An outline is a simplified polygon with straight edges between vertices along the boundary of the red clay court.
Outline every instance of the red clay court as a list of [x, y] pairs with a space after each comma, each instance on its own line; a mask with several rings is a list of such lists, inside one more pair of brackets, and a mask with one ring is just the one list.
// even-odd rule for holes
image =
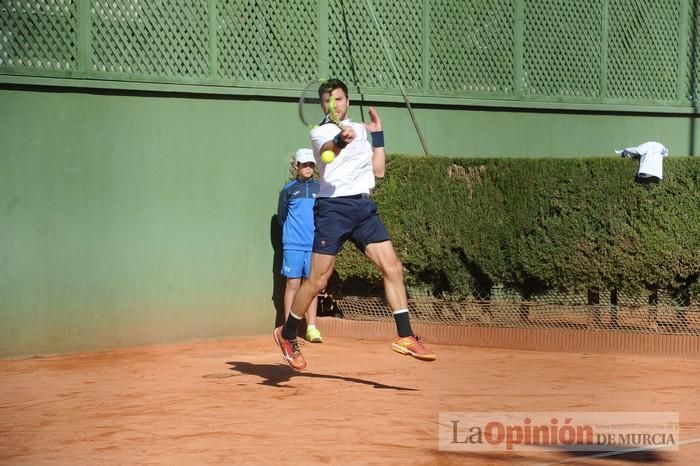
[[700, 443], [681, 444], [679, 452], [648, 451], [596, 459], [587, 456], [596, 452], [454, 453], [438, 450], [438, 413], [453, 411], [678, 411], [681, 423], [681, 442], [700, 438], [700, 402], [696, 394], [700, 379], [698, 359], [663, 356], [513, 350], [432, 344], [440, 359], [425, 363], [390, 351], [389, 341], [357, 340], [328, 335], [324, 344], [303, 346], [309, 365], [302, 374], [283, 366], [271, 335], [184, 344], [132, 348], [113, 351], [0, 361], [0, 463], [16, 465], [75, 464], [275, 464], [286, 454], [285, 464], [440, 464], [632, 464], [637, 462], [665, 464], [693, 464], [700, 455]]

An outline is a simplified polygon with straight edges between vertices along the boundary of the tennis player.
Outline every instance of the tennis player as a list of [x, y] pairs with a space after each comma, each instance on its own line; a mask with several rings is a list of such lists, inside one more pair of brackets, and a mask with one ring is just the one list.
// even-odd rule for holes
[[[333, 79], [323, 82], [318, 90], [326, 117], [320, 126], [311, 130], [310, 137], [320, 176], [320, 188], [314, 209], [315, 233], [311, 261], [311, 272], [309, 278], [303, 282], [295, 295], [285, 324], [274, 331], [274, 339], [280, 348], [285, 362], [295, 370], [302, 370], [307, 366], [296, 339], [301, 318], [311, 302], [325, 287], [333, 272], [336, 258], [346, 240], [351, 239], [356, 245], [377, 267], [383, 276], [386, 299], [393, 313], [398, 335], [393, 341], [391, 347], [394, 351], [428, 361], [436, 359], [436, 355], [426, 348], [411, 329], [402, 267], [386, 229], [378, 215], [376, 205], [370, 198], [370, 191], [375, 185], [375, 177], [383, 178], [385, 170], [384, 136], [380, 117], [374, 108], [369, 108], [370, 124], [356, 123], [347, 119], [349, 99], [347, 86], [341, 80]], [[335, 159], [326, 165], [319, 154], [329, 150], [335, 154]], [[335, 119], [328, 115], [330, 98], [334, 101]], [[340, 125], [330, 124], [331, 119], [340, 121]]]

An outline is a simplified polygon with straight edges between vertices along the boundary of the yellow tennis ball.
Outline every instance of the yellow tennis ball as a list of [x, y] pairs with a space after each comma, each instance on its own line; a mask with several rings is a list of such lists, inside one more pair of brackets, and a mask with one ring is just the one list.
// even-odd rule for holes
[[333, 162], [335, 158], [335, 156], [334, 152], [330, 150], [326, 150], [321, 154], [321, 158], [323, 162], [328, 164]]

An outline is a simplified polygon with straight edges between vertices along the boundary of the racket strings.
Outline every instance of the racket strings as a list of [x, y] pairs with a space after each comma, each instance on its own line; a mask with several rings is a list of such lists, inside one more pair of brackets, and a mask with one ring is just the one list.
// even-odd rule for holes
[[303, 90], [299, 103], [299, 114], [303, 124], [309, 127], [313, 127], [321, 125], [326, 122], [327, 115], [324, 114], [321, 104], [321, 100], [318, 95], [318, 91], [320, 82], [316, 81], [311, 81]]

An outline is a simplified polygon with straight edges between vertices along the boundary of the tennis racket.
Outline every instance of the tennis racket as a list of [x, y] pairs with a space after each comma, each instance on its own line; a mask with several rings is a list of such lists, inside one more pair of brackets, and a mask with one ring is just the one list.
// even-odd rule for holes
[[319, 95], [320, 87], [327, 81], [323, 80], [311, 80], [304, 88], [300, 97], [298, 110], [300, 119], [303, 125], [311, 129], [330, 122], [334, 124], [343, 130], [344, 128], [337, 116], [333, 99], [328, 102], [328, 114], [323, 111], [322, 101]]
[[321, 99], [318, 91], [324, 80], [312, 80], [307, 83], [302, 92], [299, 102], [298, 112], [302, 124], [310, 129], [317, 127], [326, 121], [326, 115], [323, 110]]

